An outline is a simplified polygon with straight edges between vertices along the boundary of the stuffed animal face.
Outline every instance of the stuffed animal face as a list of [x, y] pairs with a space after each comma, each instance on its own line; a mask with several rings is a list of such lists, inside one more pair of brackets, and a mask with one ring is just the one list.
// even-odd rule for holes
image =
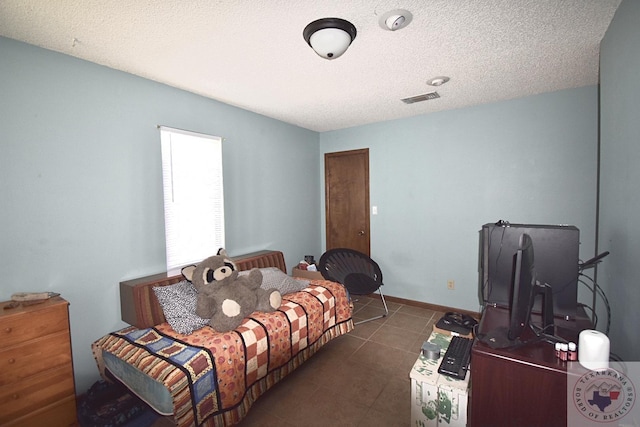
[[204, 260], [198, 265], [185, 267], [182, 271], [183, 276], [188, 280], [191, 281], [199, 292], [214, 288], [216, 284], [221, 284], [226, 281], [233, 281], [237, 278], [238, 270], [235, 264], [227, 255], [225, 249], [220, 249], [217, 255], [208, 258]]

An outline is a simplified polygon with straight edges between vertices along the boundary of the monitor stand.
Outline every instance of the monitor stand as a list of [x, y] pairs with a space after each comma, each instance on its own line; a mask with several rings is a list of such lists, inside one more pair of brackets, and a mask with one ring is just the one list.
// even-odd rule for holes
[[[551, 341], [558, 341], [554, 336], [555, 328], [554, 323], [553, 300], [552, 289], [548, 284], [544, 283], [536, 282], [531, 289], [531, 293], [529, 311], [527, 318], [527, 326], [530, 328], [525, 328], [524, 334], [527, 334], [526, 329], [530, 329], [536, 334], [526, 340], [521, 337], [511, 340], [508, 336], [509, 328], [502, 326], [494, 328], [478, 338], [480, 341], [495, 349], [520, 347], [524, 345], [542, 340]], [[541, 314], [542, 324], [539, 330], [531, 328], [531, 310], [534, 304], [535, 300], [538, 296], [542, 296], [542, 312]]]
[[485, 334], [481, 337], [478, 337], [480, 341], [486, 344], [490, 347], [496, 349], [515, 347], [520, 345], [520, 341], [509, 340], [508, 335], [509, 327], [496, 327]]
[[[541, 315], [542, 321], [542, 325], [540, 330], [533, 329], [537, 337], [542, 338], [547, 340], [553, 336], [555, 332], [552, 289], [550, 285], [536, 281], [536, 282], [531, 291], [531, 308], [535, 300], [538, 296], [542, 296], [542, 311]], [[531, 325], [531, 309], [530, 307], [529, 320], [529, 325]]]

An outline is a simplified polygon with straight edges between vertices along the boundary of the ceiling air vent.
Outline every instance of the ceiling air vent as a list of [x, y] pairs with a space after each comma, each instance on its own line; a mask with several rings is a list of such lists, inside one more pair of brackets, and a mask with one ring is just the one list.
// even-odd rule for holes
[[411, 104], [424, 101], [440, 98], [440, 95], [436, 92], [431, 92], [433, 93], [429, 93], [416, 96], [403, 99], [401, 101], [407, 104]]

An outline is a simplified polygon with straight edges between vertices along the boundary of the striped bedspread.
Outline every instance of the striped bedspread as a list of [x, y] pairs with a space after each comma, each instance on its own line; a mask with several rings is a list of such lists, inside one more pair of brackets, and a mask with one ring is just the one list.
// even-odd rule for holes
[[244, 417], [255, 400], [277, 382], [295, 369], [331, 339], [348, 332], [353, 328], [350, 302], [343, 286], [329, 281], [315, 280], [303, 291], [285, 295], [280, 309], [273, 313], [254, 312], [234, 331], [219, 333], [207, 326], [189, 335], [176, 334], [167, 323], [144, 329], [130, 327], [107, 335], [93, 344], [93, 350], [99, 368], [104, 375], [103, 351], [111, 353], [165, 386], [172, 395], [175, 421], [178, 426], [203, 425], [207, 426], [236, 424]]

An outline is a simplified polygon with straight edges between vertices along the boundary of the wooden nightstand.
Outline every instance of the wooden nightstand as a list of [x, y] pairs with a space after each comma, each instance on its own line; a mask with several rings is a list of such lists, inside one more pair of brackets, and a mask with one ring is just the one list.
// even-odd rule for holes
[[0, 303], [0, 370], [0, 426], [62, 426], [77, 425], [76, 401], [72, 361], [69, 323], [68, 302], [59, 297], [54, 297], [43, 303], [6, 309], [10, 302]]

